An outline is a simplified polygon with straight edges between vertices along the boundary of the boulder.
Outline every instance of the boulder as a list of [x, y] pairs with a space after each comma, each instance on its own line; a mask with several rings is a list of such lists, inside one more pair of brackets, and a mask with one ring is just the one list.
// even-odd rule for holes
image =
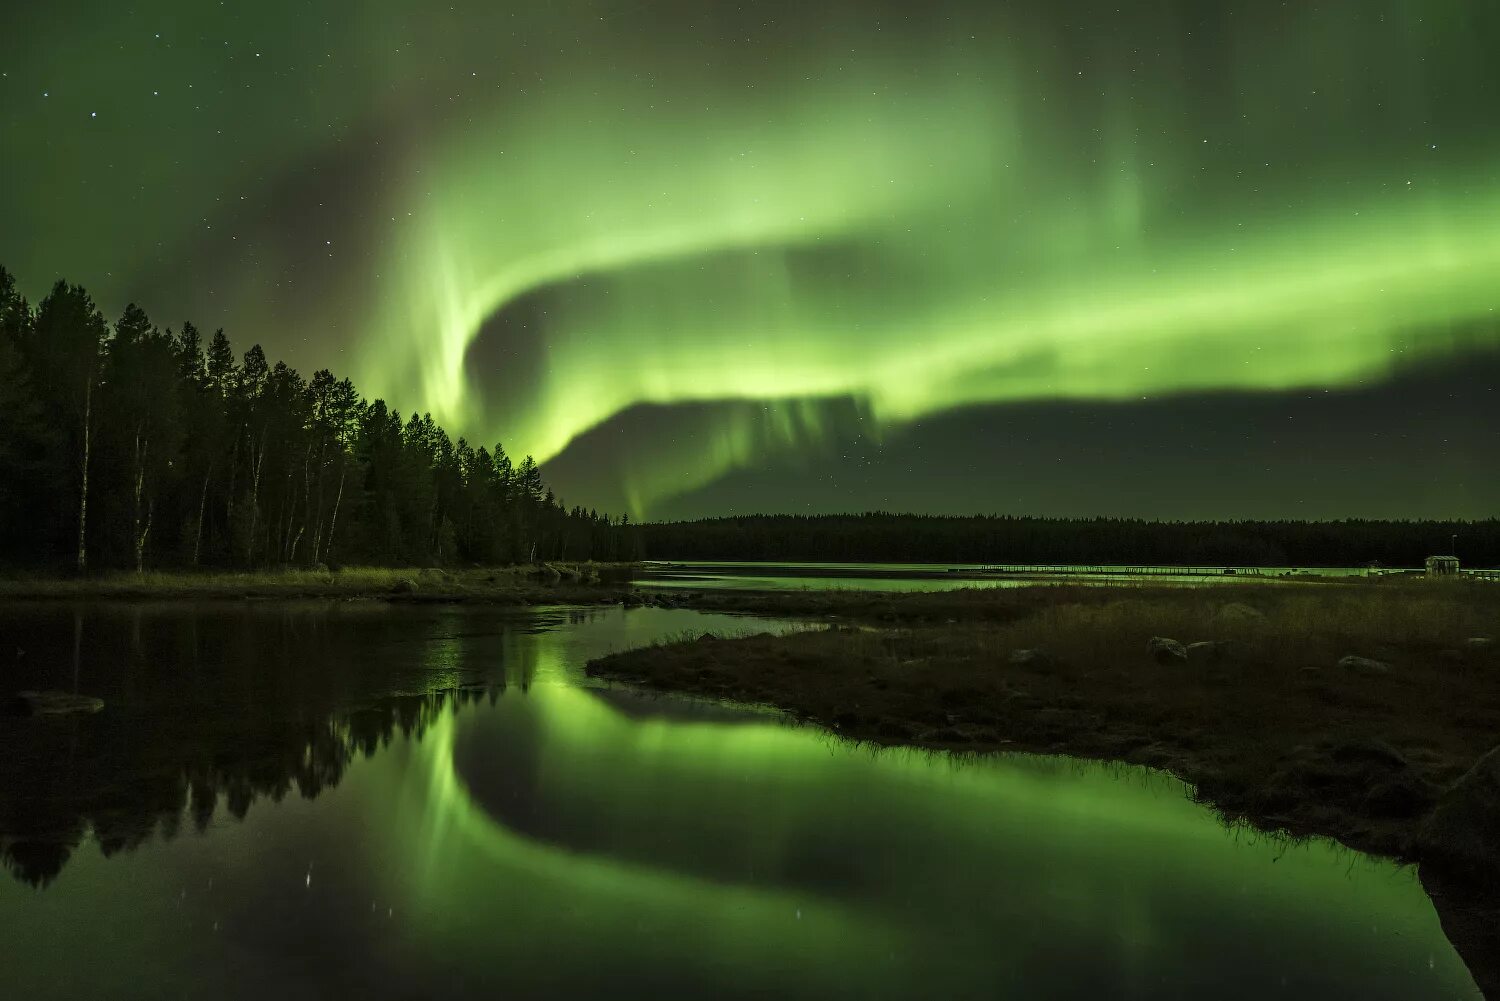
[[1401, 752], [1385, 742], [1369, 737], [1293, 747], [1283, 758], [1262, 789], [1261, 796], [1272, 809], [1299, 809], [1312, 802], [1355, 815], [1388, 818], [1412, 818], [1425, 812], [1435, 801], [1440, 790], [1416, 771]]
[[1500, 746], [1486, 754], [1442, 795], [1434, 811], [1418, 836], [1417, 849], [1421, 860], [1477, 875], [1500, 887]]
[[1177, 640], [1158, 636], [1154, 636], [1149, 639], [1146, 647], [1148, 655], [1159, 665], [1174, 665], [1188, 663], [1188, 653], [1186, 647]]
[[1389, 674], [1392, 665], [1378, 660], [1351, 654], [1343, 657], [1337, 663], [1337, 667], [1367, 676]]
[[1060, 659], [1048, 651], [1040, 648], [1020, 648], [1012, 651], [1008, 658], [1008, 664], [1015, 667], [1037, 670], [1050, 670], [1060, 665]]
[[96, 713], [104, 708], [103, 699], [57, 691], [29, 691], [17, 692], [12, 701], [12, 710], [19, 715], [34, 716], [48, 716]]

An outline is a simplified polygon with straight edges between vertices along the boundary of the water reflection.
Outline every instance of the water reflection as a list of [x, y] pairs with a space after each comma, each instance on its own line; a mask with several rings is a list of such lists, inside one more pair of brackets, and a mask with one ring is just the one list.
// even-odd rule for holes
[[[264, 605], [200, 610], [108, 608], [86, 612], [75, 664], [73, 612], [42, 607], [0, 622], [25, 650], [14, 687], [71, 687], [106, 698], [106, 711], [90, 718], [0, 722], [0, 821], [11, 871], [44, 891], [0, 884], [0, 927], [13, 951], [5, 985], [19, 996], [416, 997], [542, 996], [1063, 997], [1475, 997], [1473, 985], [1412, 874], [1318, 844], [1288, 846], [1224, 830], [1171, 780], [1143, 771], [1027, 757], [973, 760], [857, 747], [736, 709], [580, 686], [586, 658], [693, 627], [728, 633], [749, 624], [661, 608], [503, 615], [483, 609]], [[89, 962], [72, 963], [70, 943], [91, 942]]]
[[[396, 737], [418, 735], [451, 701], [476, 698], [484, 685], [528, 684], [531, 668], [526, 644], [504, 643], [505, 633], [446, 628], [441, 612], [398, 624], [379, 606], [207, 607], [185, 615], [176, 608], [140, 606], [65, 610], [43, 605], [6, 614], [4, 633], [17, 652], [4, 680], [7, 688], [56, 688], [102, 696], [108, 708], [98, 716], [0, 720], [0, 858], [15, 878], [39, 887], [52, 881], [88, 832], [106, 857], [136, 847], [154, 835], [171, 839], [184, 824], [202, 832], [220, 809], [241, 820], [258, 798], [278, 802], [292, 792], [309, 799], [339, 782], [355, 755], [369, 756]], [[498, 675], [481, 667], [492, 656], [506, 665]]]

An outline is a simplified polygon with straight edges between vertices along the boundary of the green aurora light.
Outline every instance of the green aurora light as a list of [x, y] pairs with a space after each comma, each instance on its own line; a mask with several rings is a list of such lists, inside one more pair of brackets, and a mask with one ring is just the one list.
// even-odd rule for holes
[[[778, 451], [803, 449], [858, 429], [875, 438], [917, 419], [968, 405], [1056, 399], [1121, 400], [1212, 390], [1259, 392], [1380, 382], [1404, 366], [1494, 342], [1500, 295], [1500, 134], [1492, 127], [1496, 76], [1484, 47], [1500, 29], [1492, 4], [1345, 1], [1242, 15], [1179, 2], [1126, 11], [1088, 2], [1067, 18], [1050, 5], [769, 7], [757, 17], [672, 6], [636, 11], [591, 1], [418, 18], [393, 3], [366, 6], [353, 31], [278, 37], [269, 11], [226, 43], [242, 60], [227, 71], [196, 55], [167, 75], [217, 81], [224, 108], [246, 110], [239, 160], [219, 180], [181, 180], [189, 210], [157, 242], [218, 262], [214, 303], [304, 367], [326, 364], [329, 340], [367, 392], [423, 409], [457, 432], [546, 460], [638, 404], [725, 403], [623, 476], [632, 514]], [[345, 204], [326, 241], [298, 209], [315, 198]], [[38, 270], [66, 267], [67, 233], [38, 235]], [[145, 123], [121, 154], [139, 169], [163, 126]], [[340, 160], [354, 146], [376, 165], [340, 192]], [[158, 4], [185, 37], [213, 17]], [[127, 230], [139, 212], [117, 203], [100, 209], [106, 229]], [[261, 80], [247, 49], [262, 45], [280, 69]], [[135, 284], [158, 282], [173, 252], [160, 251]], [[190, 174], [176, 161], [150, 167], [165, 184]], [[295, 129], [264, 109], [293, 101]], [[59, 192], [78, 166], [37, 186]], [[57, 67], [28, 67], [27, 80], [52, 79]], [[239, 208], [232, 193], [249, 188], [256, 209]]]

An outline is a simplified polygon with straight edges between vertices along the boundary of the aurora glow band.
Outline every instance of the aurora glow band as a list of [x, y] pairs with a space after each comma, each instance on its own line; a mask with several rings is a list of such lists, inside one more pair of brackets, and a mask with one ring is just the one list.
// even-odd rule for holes
[[[66, 194], [113, 252], [95, 268], [77, 246], [84, 229], [20, 219], [33, 260], [7, 262], [20, 275], [107, 271], [124, 256], [139, 272], [113, 294], [164, 286], [309, 371], [335, 359], [367, 392], [431, 413], [453, 431], [547, 461], [585, 433], [640, 403], [728, 402], [673, 442], [668, 460], [626, 474], [633, 513], [764, 454], [839, 433], [835, 406], [854, 406], [871, 434], [962, 405], [1048, 399], [1121, 399], [1204, 390], [1353, 386], [1456, 349], [1454, 329], [1500, 310], [1500, 74], [1488, 50], [1500, 35], [1500, 8], [1482, 0], [1351, 0], [1238, 10], [1186, 0], [1152, 5], [1021, 3], [765, 3], [743, 11], [676, 3], [570, 3], [418, 12], [393, 2], [330, 6], [325, 27], [299, 33], [300, 8], [270, 2], [245, 15], [163, 2], [99, 28], [112, 41], [81, 75], [71, 52], [15, 52], [5, 87], [30, 86], [13, 134], [38, 137], [59, 156], [18, 162], [15, 190]], [[156, 63], [133, 50], [135, 36], [165, 48]], [[202, 170], [207, 145], [223, 149], [223, 170]], [[46, 116], [90, 116], [87, 134]]]
[[[743, 79], [695, 78], [693, 98], [663, 101], [663, 85], [621, 86], [619, 69], [569, 78], [525, 106], [459, 132], [423, 174], [433, 196], [400, 247], [408, 266], [379, 367], [420, 373], [420, 392], [449, 422], [494, 424], [545, 461], [583, 431], [640, 402], [855, 398], [881, 427], [963, 404], [1059, 397], [1120, 398], [1203, 389], [1350, 385], [1452, 347], [1449, 325], [1495, 312], [1500, 293], [1500, 162], [1472, 148], [1449, 154], [1418, 126], [1430, 111], [1410, 95], [1381, 95], [1373, 81], [1403, 77], [1402, 56], [1342, 63], [1342, 92], [1319, 94], [1327, 54], [1296, 33], [1329, 21], [1312, 14], [1206, 77], [1235, 91], [1185, 108], [1181, 61], [1102, 54], [1096, 35], [1066, 68], [1010, 34], [948, 35], [880, 44], [835, 57], [783, 51], [777, 61], [792, 82], [766, 95]], [[543, 328], [544, 374], [530, 386], [464, 364], [487, 319], [551, 286]], [[724, 425], [706, 432], [686, 465], [701, 482], [754, 454], [748, 431]], [[1162, 40], [1173, 17], [1131, 16], [1132, 36]], [[1390, 156], [1335, 174], [1352, 151], [1396, 146]], [[677, 469], [666, 483], [631, 491], [637, 509], [683, 482]], [[779, 422], [789, 443], [818, 430], [816, 418]], [[1390, 45], [1416, 26], [1409, 19], [1385, 26]], [[1406, 72], [1432, 62], [1412, 48]], [[1343, 17], [1382, 31], [1345, 4]], [[1345, 135], [1319, 144], [1312, 130]]]

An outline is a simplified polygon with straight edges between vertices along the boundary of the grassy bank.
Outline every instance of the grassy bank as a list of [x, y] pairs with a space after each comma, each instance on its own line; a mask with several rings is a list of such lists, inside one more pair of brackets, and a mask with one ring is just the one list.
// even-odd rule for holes
[[[1366, 851], [1402, 856], [1441, 792], [1500, 740], [1500, 655], [1470, 637], [1500, 636], [1500, 589], [1488, 584], [1359, 585], [1112, 589], [1063, 587], [844, 598], [840, 613], [864, 623], [784, 636], [710, 637], [612, 655], [589, 664], [590, 673], [647, 686], [777, 706], [855, 739], [956, 749], [1023, 749], [1140, 763], [1171, 770], [1227, 816], [1295, 834], [1324, 834]], [[1219, 644], [1197, 648], [1187, 662], [1160, 662], [1146, 652], [1153, 636]], [[745, 610], [790, 612], [777, 599], [769, 610], [755, 607], [756, 597], [727, 597]], [[1379, 664], [1339, 665], [1351, 653]], [[813, 596], [831, 609], [841, 599]]]
[[[1221, 601], [1238, 600], [1254, 596], [1257, 601], [1300, 588], [1345, 587], [1349, 583], [1335, 578], [1263, 579], [1211, 585], [1151, 582], [1142, 579], [1081, 583], [1060, 577], [1029, 582], [1026, 586], [1000, 588], [979, 586], [907, 592], [831, 588], [735, 589], [678, 590], [653, 587], [638, 588], [633, 600], [645, 605], [692, 608], [700, 611], [838, 620], [868, 624], [937, 625], [959, 622], [1008, 622], [1063, 604], [1101, 604], [1119, 601], [1122, 596], [1207, 589], [1221, 595]], [[1392, 587], [1391, 581], [1360, 580], [1360, 587]]]
[[296, 570], [117, 573], [87, 578], [33, 576], [0, 577], [0, 599], [124, 599], [177, 600], [326, 598], [343, 599], [372, 598], [409, 602], [479, 602], [521, 604], [618, 602], [629, 580], [630, 564], [559, 564], [454, 570], [364, 567], [335, 570]]

